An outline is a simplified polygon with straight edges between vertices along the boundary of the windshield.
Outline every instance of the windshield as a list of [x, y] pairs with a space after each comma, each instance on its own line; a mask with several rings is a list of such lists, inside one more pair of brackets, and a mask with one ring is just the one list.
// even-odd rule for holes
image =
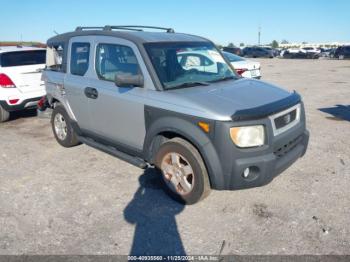
[[237, 79], [238, 77], [221, 55], [213, 44], [204, 42], [169, 42], [165, 43], [146, 43], [145, 47], [157, 74], [162, 84], [164, 89], [171, 89], [188, 87], [198, 85], [206, 85], [211, 82], [222, 81], [229, 79]]
[[225, 52], [223, 52], [223, 54], [225, 57], [229, 62], [233, 62], [244, 61], [244, 59], [242, 57], [235, 55], [231, 53]]

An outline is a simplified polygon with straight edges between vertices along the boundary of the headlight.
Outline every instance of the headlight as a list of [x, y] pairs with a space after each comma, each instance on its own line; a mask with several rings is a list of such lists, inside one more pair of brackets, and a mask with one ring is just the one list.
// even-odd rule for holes
[[230, 128], [230, 135], [233, 142], [239, 147], [255, 147], [264, 145], [265, 139], [264, 126], [260, 125], [257, 126], [253, 126], [235, 127]]

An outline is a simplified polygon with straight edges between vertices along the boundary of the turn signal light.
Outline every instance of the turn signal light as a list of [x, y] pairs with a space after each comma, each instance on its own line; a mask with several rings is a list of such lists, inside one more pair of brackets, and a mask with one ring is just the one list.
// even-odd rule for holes
[[198, 125], [204, 132], [209, 133], [210, 129], [210, 127], [208, 123], [202, 122], [198, 122]]

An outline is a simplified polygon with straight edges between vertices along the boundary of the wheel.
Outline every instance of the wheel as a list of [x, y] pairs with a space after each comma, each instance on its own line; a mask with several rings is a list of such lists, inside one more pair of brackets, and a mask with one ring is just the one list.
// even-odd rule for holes
[[77, 145], [80, 144], [80, 143], [71, 125], [70, 119], [66, 111], [62, 105], [58, 104], [53, 110], [51, 117], [51, 123], [53, 132], [56, 139], [58, 143], [64, 147], [72, 147]]
[[180, 138], [173, 138], [162, 144], [156, 154], [155, 163], [156, 167], [161, 171], [165, 191], [174, 199], [179, 202], [186, 204], [193, 204], [198, 202], [210, 194], [210, 186], [208, 174], [205, 165], [201, 156], [197, 150], [192, 144], [185, 140]]
[[10, 113], [4, 109], [3, 108], [0, 104], [0, 123], [3, 122], [7, 121], [9, 119], [10, 115]]

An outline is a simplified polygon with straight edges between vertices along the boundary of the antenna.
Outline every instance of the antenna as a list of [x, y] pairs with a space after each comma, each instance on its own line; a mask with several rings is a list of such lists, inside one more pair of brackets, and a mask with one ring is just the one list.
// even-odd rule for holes
[[260, 47], [261, 41], [261, 26], [259, 26], [258, 29], [258, 44]]
[[19, 47], [21, 47], [23, 45], [23, 41], [22, 32], [20, 35], [20, 42], [16, 45]]
[[55, 30], [52, 31], [57, 35], [59, 35], [59, 33]]

